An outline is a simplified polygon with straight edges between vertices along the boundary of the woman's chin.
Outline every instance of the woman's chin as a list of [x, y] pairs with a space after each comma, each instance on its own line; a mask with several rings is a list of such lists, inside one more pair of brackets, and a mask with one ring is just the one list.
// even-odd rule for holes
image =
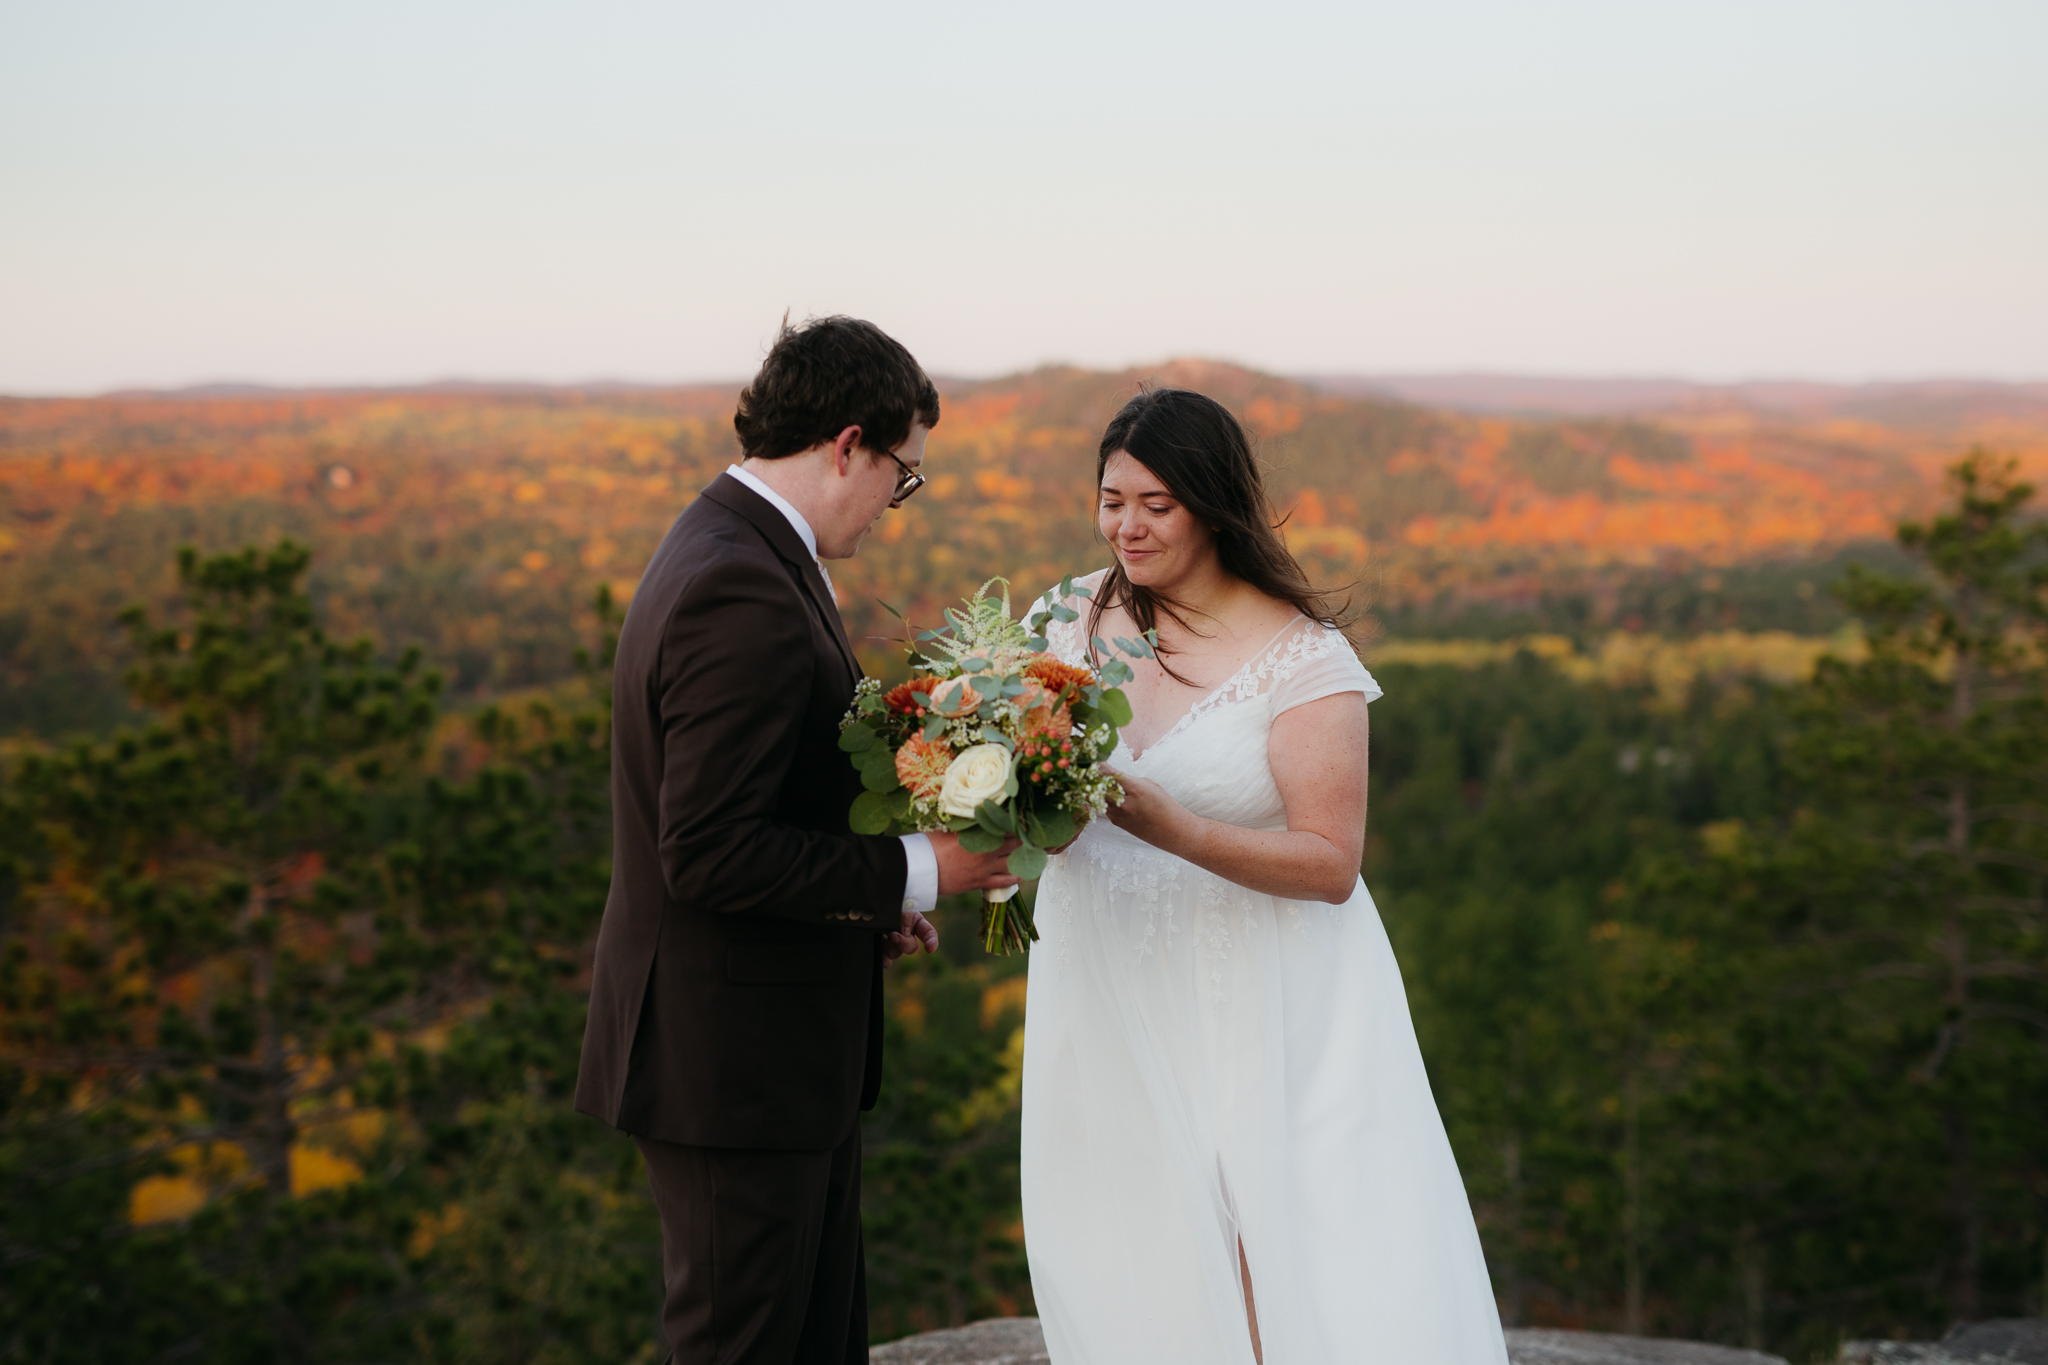
[[1120, 557], [1126, 579], [1134, 586], [1148, 588], [1157, 588], [1166, 577], [1160, 570], [1164, 567], [1158, 563], [1161, 556], [1155, 555], [1133, 556], [1126, 555]]

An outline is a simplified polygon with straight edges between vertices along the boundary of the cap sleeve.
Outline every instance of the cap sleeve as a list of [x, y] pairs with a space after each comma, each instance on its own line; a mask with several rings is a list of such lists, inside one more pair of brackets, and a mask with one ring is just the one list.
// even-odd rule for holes
[[1328, 696], [1349, 692], [1361, 692], [1369, 704], [1384, 694], [1357, 656], [1349, 641], [1339, 632], [1317, 624], [1291, 642], [1276, 671], [1272, 691], [1273, 716]]

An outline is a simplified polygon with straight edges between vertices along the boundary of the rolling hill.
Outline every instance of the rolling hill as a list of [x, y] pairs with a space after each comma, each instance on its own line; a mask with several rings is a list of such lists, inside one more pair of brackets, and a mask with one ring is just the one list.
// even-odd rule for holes
[[[1819, 585], [1843, 555], [1874, 553], [1900, 516], [1931, 504], [1942, 465], [1981, 440], [2048, 471], [2048, 422], [2019, 408], [1963, 404], [1936, 422], [1923, 402], [1910, 419], [1715, 403], [1634, 415], [1509, 416], [1432, 407], [1195, 360], [1112, 374], [1059, 367], [944, 389], [944, 416], [931, 444], [932, 487], [883, 524], [864, 556], [836, 572], [850, 625], [884, 667], [895, 627], [877, 597], [923, 620], [991, 574], [1008, 574], [1024, 593], [1105, 559], [1090, 517], [1094, 447], [1107, 417], [1143, 382], [1198, 387], [1231, 405], [1257, 436], [1294, 549], [1325, 581], [1355, 583], [1385, 632], [1400, 636], [1501, 635], [1522, 631], [1787, 629], [1820, 634], [1841, 624]], [[538, 684], [562, 673], [596, 582], [625, 593], [672, 516], [737, 452], [730, 427], [734, 385], [666, 388], [433, 388], [389, 391], [223, 392], [0, 401], [0, 734], [101, 728], [118, 718], [123, 644], [111, 623], [126, 601], [167, 599], [176, 545], [219, 549], [290, 534], [316, 548], [315, 594], [339, 633], [425, 647], [464, 697]]]

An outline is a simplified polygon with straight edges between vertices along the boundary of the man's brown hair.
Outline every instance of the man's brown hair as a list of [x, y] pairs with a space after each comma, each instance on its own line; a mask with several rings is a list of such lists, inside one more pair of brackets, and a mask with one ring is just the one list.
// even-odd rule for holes
[[836, 315], [811, 319], [792, 329], [785, 317], [776, 340], [756, 376], [739, 397], [734, 424], [745, 457], [777, 460], [831, 441], [849, 425], [861, 428], [860, 447], [889, 454], [903, 445], [915, 423], [934, 428], [939, 418], [939, 401], [935, 386], [906, 348], [868, 321]]

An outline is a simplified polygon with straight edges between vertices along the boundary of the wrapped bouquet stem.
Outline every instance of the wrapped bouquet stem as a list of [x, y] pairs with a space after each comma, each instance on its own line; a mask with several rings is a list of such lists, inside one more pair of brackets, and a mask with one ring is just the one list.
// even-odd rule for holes
[[[1007, 866], [1020, 879], [1035, 880], [1046, 868], [1047, 850], [1064, 846], [1123, 793], [1103, 765], [1132, 714], [1119, 685], [1133, 676], [1128, 664], [1114, 658], [1097, 670], [1065, 663], [1047, 652], [1046, 623], [1076, 618], [1073, 609], [1057, 604], [1026, 623], [1011, 619], [1006, 580], [990, 579], [961, 609], [948, 609], [946, 627], [921, 633], [910, 643], [914, 677], [885, 692], [875, 679], [862, 679], [841, 729], [840, 746], [860, 772], [865, 790], [853, 803], [848, 823], [861, 834], [954, 831], [968, 852], [992, 853], [1014, 839]], [[1028, 909], [1010, 887], [984, 896], [983, 944], [991, 954], [1024, 952], [1038, 936]], [[1136, 659], [1151, 656], [1153, 639], [1117, 640], [1118, 649]], [[1055, 601], [1088, 593], [1068, 580]], [[1006, 588], [1000, 600], [987, 595], [997, 582]]]

